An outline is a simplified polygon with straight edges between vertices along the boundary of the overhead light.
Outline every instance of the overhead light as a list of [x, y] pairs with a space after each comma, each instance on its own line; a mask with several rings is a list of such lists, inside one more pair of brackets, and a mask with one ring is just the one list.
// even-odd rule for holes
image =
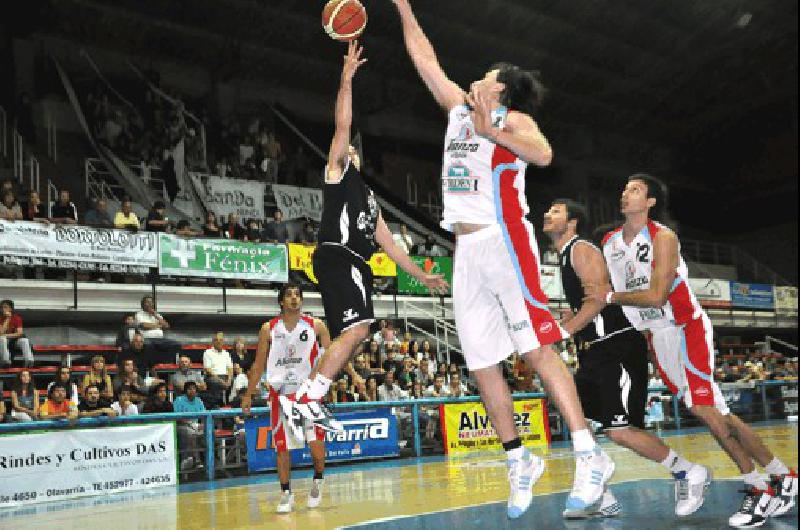
[[740, 16], [736, 23], [737, 27], [743, 28], [747, 26], [750, 22], [752, 19], [752, 13], [748, 12], [746, 12]]

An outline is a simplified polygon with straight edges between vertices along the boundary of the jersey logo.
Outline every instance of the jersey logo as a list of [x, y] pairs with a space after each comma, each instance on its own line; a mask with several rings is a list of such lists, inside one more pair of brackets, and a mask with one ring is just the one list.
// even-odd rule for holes
[[649, 260], [650, 245], [646, 243], [644, 244], [637, 245], [637, 258], [638, 262], [647, 263], [651, 260]]
[[628, 423], [624, 415], [616, 414], [618, 415], [614, 415], [614, 420], [612, 421], [612, 425], [625, 425]]
[[343, 322], [348, 322], [353, 320], [359, 317], [359, 313], [355, 312], [351, 307], [343, 312]]
[[549, 333], [553, 328], [553, 324], [550, 322], [545, 322], [540, 325], [539, 330], [540, 333], [545, 334]]
[[469, 168], [461, 164], [455, 164], [447, 167], [447, 176], [442, 178], [442, 184], [444, 192], [450, 193], [467, 194], [473, 194], [478, 192], [478, 178], [470, 175]]
[[501, 126], [502, 120], [502, 116], [497, 116], [494, 121], [493, 123], [493, 127], [498, 128]]

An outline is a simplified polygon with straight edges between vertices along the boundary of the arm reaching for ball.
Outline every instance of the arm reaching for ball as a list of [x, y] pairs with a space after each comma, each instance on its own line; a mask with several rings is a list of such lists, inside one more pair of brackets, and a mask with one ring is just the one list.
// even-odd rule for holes
[[328, 157], [328, 163], [325, 176], [325, 182], [331, 184], [337, 183], [341, 180], [348, 155], [352, 117], [352, 79], [360, 66], [367, 62], [366, 58], [360, 58], [364, 48], [360, 46], [357, 41], [351, 41], [348, 45], [348, 52], [344, 59], [339, 91], [337, 97], [335, 109], [335, 132], [331, 144]]

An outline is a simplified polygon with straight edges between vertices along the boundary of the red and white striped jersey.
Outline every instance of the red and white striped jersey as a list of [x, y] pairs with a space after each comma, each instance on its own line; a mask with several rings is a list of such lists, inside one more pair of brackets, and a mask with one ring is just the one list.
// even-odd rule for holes
[[279, 394], [289, 394], [294, 392], [297, 388], [310, 374], [317, 360], [319, 352], [313, 317], [302, 315], [293, 330], [289, 331], [286, 327], [283, 318], [279, 316], [270, 321], [271, 344], [268, 355], [266, 375], [269, 383]]
[[[653, 253], [653, 242], [658, 231], [665, 227], [654, 221], [649, 221], [638, 235], [627, 246], [623, 238], [622, 227], [610, 232], [604, 237], [602, 247], [614, 290], [618, 292], [628, 292], [649, 289], [654, 268]], [[650, 308], [623, 306], [623, 312], [637, 330], [660, 328], [685, 324], [694, 319], [701, 318], [704, 312], [691, 289], [688, 282], [688, 270], [683, 257], [679, 255], [679, 262], [666, 304], [658, 308]]]
[[[445, 137], [442, 174], [443, 203], [444, 209], [441, 227], [452, 232], [453, 224], [459, 222], [489, 225], [521, 221], [529, 210], [525, 196], [525, 171], [528, 164], [506, 148], [476, 134], [469, 108], [464, 104], [450, 110], [448, 125]], [[492, 111], [493, 126], [503, 129], [508, 111], [504, 106]]]

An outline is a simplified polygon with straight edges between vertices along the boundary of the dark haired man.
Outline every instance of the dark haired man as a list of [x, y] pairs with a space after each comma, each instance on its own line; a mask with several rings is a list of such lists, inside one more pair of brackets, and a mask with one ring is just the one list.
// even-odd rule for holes
[[[690, 462], [672, 450], [656, 436], [644, 430], [644, 414], [647, 395], [647, 343], [641, 333], [635, 330], [618, 306], [606, 306], [585, 300], [584, 284], [607, 284], [609, 280], [602, 253], [596, 246], [580, 235], [588, 232], [588, 215], [584, 206], [570, 199], [556, 199], [544, 217], [543, 230], [550, 238], [559, 254], [562, 286], [571, 309], [571, 316], [562, 322], [578, 346], [579, 369], [575, 375], [576, 386], [587, 417], [601, 424], [609, 439], [667, 468], [675, 478], [676, 515], [683, 516], [693, 513], [702, 506], [706, 489], [710, 481], [709, 469]], [[598, 511], [601, 516], [617, 515], [622, 508], [608, 489]], [[583, 511], [566, 511], [565, 516], [574, 518], [592, 515]]]
[[[694, 295], [688, 281], [688, 269], [680, 253], [679, 241], [674, 231], [653, 219], [653, 215], [665, 216], [667, 203], [667, 189], [661, 181], [647, 174], [635, 174], [630, 176], [621, 196], [621, 212], [625, 218], [624, 225], [606, 234], [602, 246], [614, 291], [606, 284], [597, 283], [586, 286], [586, 293], [591, 302], [602, 306], [609, 304], [621, 305], [628, 320], [639, 330], [650, 330], [656, 361], [664, 382], [673, 394], [682, 395], [687, 408], [706, 425], [741, 472], [745, 487], [745, 496], [739, 511], [730, 517], [729, 524], [735, 527], [761, 526], [769, 516], [783, 515], [794, 505], [798, 487], [797, 474], [777, 458], [764, 444], [755, 431], [729, 410], [713, 375], [714, 358], [713, 329], [710, 320]], [[759, 474], [754, 463], [761, 465], [772, 478]]]
[[29, 339], [24, 335], [23, 321], [20, 315], [14, 311], [14, 303], [11, 299], [0, 300], [0, 368], [9, 367], [12, 363], [11, 349], [16, 350], [22, 353], [25, 367], [31, 367], [34, 363], [34, 358]]
[[78, 409], [81, 418], [90, 417], [106, 416], [111, 417], [116, 417], [117, 413], [105, 399], [101, 398], [99, 388], [94, 384], [89, 384], [84, 390], [84, 397], [78, 405]]
[[535, 75], [503, 62], [492, 68], [466, 92], [444, 74], [433, 48], [415, 18], [408, 0], [393, 0], [398, 10], [407, 51], [422, 80], [448, 116], [442, 171], [443, 205], [443, 227], [455, 234], [457, 240], [453, 276], [453, 302], [456, 324], [467, 367], [472, 372], [491, 421], [508, 456], [510, 491], [507, 513], [510, 518], [519, 518], [532, 502], [532, 487], [544, 471], [545, 462], [522, 446], [514, 419], [512, 396], [500, 366], [512, 353], [518, 350], [546, 384], [570, 431], [576, 458], [575, 482], [566, 502], [567, 510], [589, 510], [601, 500], [604, 488], [614, 471], [614, 463], [601, 449], [589, 431], [573, 380], [552, 345], [568, 336], [549, 312], [539, 273], [540, 258], [534, 230], [525, 217], [529, 210], [525, 197], [525, 173], [528, 163], [546, 167], [552, 160], [552, 148], [532, 117], [542, 100], [543, 88]]

